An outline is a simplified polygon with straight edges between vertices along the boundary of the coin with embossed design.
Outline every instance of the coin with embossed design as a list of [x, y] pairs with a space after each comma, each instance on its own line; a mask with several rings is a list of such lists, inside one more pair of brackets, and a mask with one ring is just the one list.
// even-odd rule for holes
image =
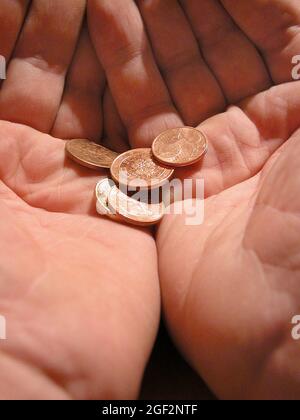
[[139, 226], [149, 226], [154, 225], [160, 222], [164, 215], [164, 207], [163, 203], [153, 204], [139, 201], [133, 198], [129, 197], [121, 191], [115, 186], [110, 190], [108, 198], [108, 205], [111, 211], [115, 214], [122, 220], [128, 223]]
[[173, 176], [174, 170], [163, 165], [162, 165], [154, 160], [151, 149], [146, 149], [142, 148], [128, 151], [118, 156], [114, 161], [111, 167], [111, 174], [113, 179], [117, 184], [129, 187], [133, 189], [154, 189], [163, 185]]
[[152, 151], [154, 156], [160, 163], [174, 167], [179, 167], [188, 166], [197, 163], [207, 151], [208, 147], [206, 136], [199, 130], [189, 127], [183, 127], [181, 128], [171, 129], [164, 132], [155, 139], [152, 146]]
[[77, 163], [83, 166], [87, 167], [91, 169], [108, 169], [118, 155], [118, 153], [85, 139], [74, 139], [66, 142], [66, 152], [69, 157]]
[[97, 205], [96, 204], [97, 212], [101, 215], [107, 215], [111, 214], [111, 211], [108, 206], [108, 197], [111, 190], [114, 185], [115, 185], [113, 181], [107, 178], [104, 178], [99, 181], [96, 187], [96, 191]]

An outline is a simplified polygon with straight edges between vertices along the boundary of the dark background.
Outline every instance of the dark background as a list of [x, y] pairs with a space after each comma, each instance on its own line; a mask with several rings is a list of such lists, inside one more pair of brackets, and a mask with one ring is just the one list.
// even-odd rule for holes
[[147, 368], [145, 374], [140, 397], [141, 400], [211, 400], [215, 398], [201, 379], [189, 366], [180, 355], [173, 344], [162, 322], [154, 349]]

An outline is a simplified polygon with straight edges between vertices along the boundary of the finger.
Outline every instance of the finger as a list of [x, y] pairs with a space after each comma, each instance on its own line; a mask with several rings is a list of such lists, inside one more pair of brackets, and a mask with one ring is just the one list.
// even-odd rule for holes
[[298, 0], [272, 0], [267, 2], [262, 0], [255, 0], [251, 2], [231, 0], [222, 0], [223, 5], [246, 34], [257, 46], [263, 55], [273, 79], [275, 83], [283, 83], [292, 80], [292, 58], [300, 52], [300, 35], [299, 31], [300, 17], [300, 5]]
[[201, 48], [205, 60], [208, 64], [221, 86], [226, 98], [229, 103], [235, 103], [244, 98], [267, 89], [271, 83], [266, 67], [258, 52], [254, 46], [241, 31], [217, 0], [204, 0], [200, 2], [196, 0], [181, 0], [181, 3], [190, 21]]
[[140, 14], [133, 0], [117, 0], [113, 1], [107, 0], [90, 0], [89, 5], [89, 18], [91, 35], [97, 50], [99, 58], [103, 65], [106, 72], [110, 88], [121, 117], [128, 131], [131, 144], [138, 147], [150, 145], [155, 137], [162, 131], [171, 127], [181, 126], [183, 122], [177, 113], [154, 60]]
[[124, 152], [129, 149], [129, 144], [127, 140], [126, 128], [124, 126], [117, 109], [113, 98], [109, 89], [107, 88], [104, 95], [103, 110], [104, 108], [104, 137], [103, 144], [107, 147], [120, 153]]
[[253, 176], [259, 172], [270, 157], [293, 133], [300, 125], [300, 82], [294, 82], [274, 87], [265, 92], [259, 94], [250, 99], [246, 99], [237, 106], [231, 106], [227, 112], [210, 118], [198, 127], [206, 134], [209, 144], [208, 152], [202, 163], [197, 166], [177, 170], [177, 176], [181, 179], [194, 179], [194, 196], [196, 192], [196, 179], [205, 178], [205, 193], [207, 197], [218, 193]]
[[221, 112], [225, 107], [225, 99], [218, 83], [207, 65], [202, 58], [199, 48], [189, 24], [178, 2], [173, 0], [139, 0], [138, 4], [144, 19], [154, 52], [155, 56], [173, 99], [176, 106], [186, 125], [194, 126], [216, 113]]
[[67, 77], [64, 94], [51, 134], [56, 137], [61, 139], [80, 138], [86, 138], [95, 141], [99, 141], [102, 135], [103, 122], [102, 107], [102, 100], [105, 83], [105, 75], [91, 43], [87, 29], [83, 28], [76, 52]]
[[4, 0], [1, 2], [0, 15], [0, 58], [1, 62], [0, 63], [1, 67], [0, 72], [0, 89], [6, 74], [6, 70], [13, 50], [23, 23], [29, 3], [29, 0]]
[[73, 54], [81, 25], [85, 4], [85, 0], [75, 0], [70, 8], [69, 2], [40, 0], [33, 3], [9, 67], [7, 79], [3, 85], [0, 95], [0, 118], [7, 120], [26, 124], [44, 132], [49, 132], [53, 125], [60, 103], [64, 87], [65, 76]]
[[30, 0], [1, 0], [0, 17], [0, 55], [4, 56], [7, 62], [9, 61], [11, 55], [13, 50], [24, 20]]

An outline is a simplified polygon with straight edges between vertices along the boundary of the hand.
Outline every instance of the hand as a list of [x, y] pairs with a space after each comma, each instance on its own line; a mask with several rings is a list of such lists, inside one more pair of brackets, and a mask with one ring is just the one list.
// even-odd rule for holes
[[[131, 144], [138, 147], [152, 144], [154, 137], [164, 129], [185, 124], [199, 126], [207, 135], [210, 145], [209, 152], [202, 165], [176, 172], [180, 178], [206, 179], [205, 221], [200, 227], [185, 226], [185, 215], [167, 215], [160, 227], [157, 236], [160, 277], [165, 317], [172, 335], [185, 356], [219, 396], [225, 398], [299, 398], [299, 346], [291, 337], [291, 318], [300, 311], [299, 280], [299, 191], [300, 82], [291, 82], [292, 57], [300, 52], [299, 22], [300, 8], [297, 1], [246, 1], [142, 0], [135, 3], [131, 0], [90, 0], [90, 30], [100, 59], [103, 65], [120, 114], [129, 134]], [[232, 105], [223, 113], [227, 105]]]
[[[1, 51], [9, 61], [7, 79], [2, 85], [0, 96], [0, 254], [0, 313], [7, 319], [7, 341], [0, 341], [0, 398], [27, 399], [66, 399], [135, 398], [157, 332], [160, 309], [156, 246], [153, 238], [147, 231], [118, 224], [96, 216], [93, 192], [101, 174], [83, 169], [65, 159], [63, 138], [85, 137], [97, 140], [102, 136], [101, 100], [105, 79], [90, 42], [86, 29], [80, 30], [85, 10], [85, 1], [77, 0], [72, 2], [59, 0], [34, 2], [26, 16], [28, 2], [12, 2], [8, 0], [1, 3], [0, 31], [4, 30], [3, 22], [10, 22], [9, 36], [0, 33]], [[105, 100], [111, 110], [115, 107], [108, 91]], [[117, 115], [113, 113], [106, 115], [106, 121], [116, 121]]]

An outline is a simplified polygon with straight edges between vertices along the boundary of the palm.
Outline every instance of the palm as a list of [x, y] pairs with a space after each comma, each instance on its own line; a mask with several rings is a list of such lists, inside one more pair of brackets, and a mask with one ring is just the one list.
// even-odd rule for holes
[[[154, 240], [148, 232], [113, 223], [96, 217], [93, 191], [100, 174], [79, 168], [64, 159], [64, 141], [53, 136], [64, 138], [82, 136], [97, 139], [102, 134], [99, 107], [103, 76], [85, 31], [77, 44], [77, 38], [84, 10], [84, 2], [77, 1], [79, 7], [69, 10], [69, 2], [40, 2], [36, 3], [29, 14], [17, 47], [11, 55], [14, 45], [3, 46], [7, 58], [11, 58], [7, 79], [3, 85], [0, 96], [0, 192], [1, 292], [0, 313], [7, 318], [8, 340], [1, 342], [1, 369], [0, 392], [2, 398], [130, 398], [136, 397], [143, 372], [157, 329], [159, 318], [159, 293], [156, 264], [156, 249]], [[62, 33], [51, 32], [59, 46], [69, 51], [60, 51], [54, 58], [47, 29], [57, 17], [67, 13], [69, 20]], [[46, 9], [48, 22], [43, 21], [39, 27], [34, 26], [44, 14]], [[20, 7], [12, 17], [26, 12], [19, 2], [15, 7]], [[84, 71], [87, 59], [90, 65], [88, 82]], [[8, 1], [3, 10], [4, 16], [11, 6]], [[20, 22], [16, 22], [14, 28], [17, 32]], [[67, 87], [62, 97], [64, 83]], [[73, 51], [76, 57], [71, 61]], [[29, 127], [16, 123], [26, 123]], [[50, 60], [63, 60], [57, 63]]]
[[[165, 317], [175, 340], [192, 365], [203, 376], [218, 395], [225, 398], [242, 398], [299, 397], [299, 347], [291, 338], [291, 319], [299, 313], [300, 305], [298, 286], [300, 271], [299, 250], [299, 218], [300, 202], [297, 192], [299, 188], [299, 141], [300, 133], [299, 129], [287, 141], [280, 151], [274, 154], [258, 174], [205, 200], [205, 223], [200, 226], [186, 226], [186, 216], [166, 216], [158, 232], [158, 244], [160, 276]], [[277, 125], [276, 117], [269, 114], [273, 125]], [[251, 161], [251, 155], [244, 152], [244, 159]], [[222, 175], [215, 170], [217, 179]], [[244, 121], [236, 121], [241, 127]]]
[[[299, 266], [297, 238], [299, 203], [296, 193], [299, 186], [296, 176], [299, 166], [297, 154], [300, 123], [299, 108], [299, 82], [291, 83], [292, 57], [299, 53], [299, 31], [300, 10], [297, 2], [276, 0], [267, 3], [259, 0], [253, 2], [184, 0], [180, 1], [126, 1], [126, 9], [121, 10], [119, 2], [89, 0], [93, 13], [90, 17], [91, 32], [132, 145], [139, 146], [149, 145], [162, 130], [183, 124], [198, 125], [207, 133], [211, 149], [201, 166], [176, 172], [182, 178], [205, 179], [207, 200], [204, 225], [187, 228], [184, 216], [167, 215], [158, 232], [159, 273], [162, 287], [164, 313], [172, 335], [188, 359], [221, 397], [254, 397], [299, 396], [299, 373], [296, 368], [300, 349], [291, 339], [291, 319], [299, 310], [300, 304], [297, 289]], [[224, 113], [208, 118], [225, 109], [226, 104], [237, 103]], [[200, 56], [194, 33], [203, 51]], [[265, 57], [263, 61], [256, 48]]]

